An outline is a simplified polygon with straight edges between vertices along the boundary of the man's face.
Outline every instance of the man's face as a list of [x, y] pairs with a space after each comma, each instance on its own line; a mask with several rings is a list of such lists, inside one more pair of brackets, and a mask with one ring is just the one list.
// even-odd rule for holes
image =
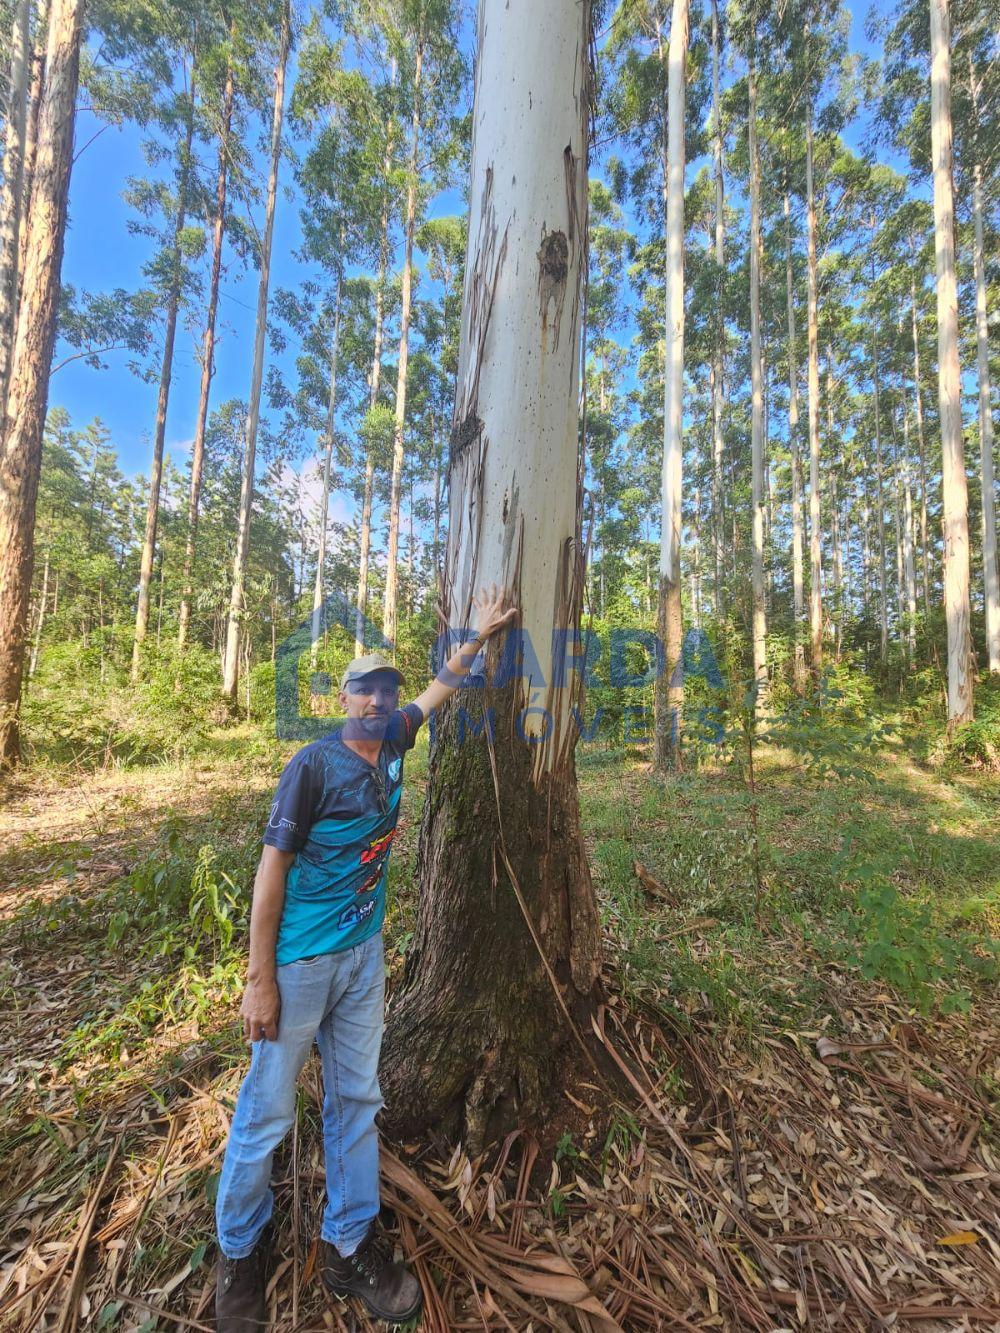
[[383, 735], [388, 718], [398, 705], [399, 687], [397, 679], [390, 671], [375, 671], [358, 680], [348, 682], [345, 689], [339, 693], [339, 702], [347, 714], [349, 734], [357, 739], [377, 739]]

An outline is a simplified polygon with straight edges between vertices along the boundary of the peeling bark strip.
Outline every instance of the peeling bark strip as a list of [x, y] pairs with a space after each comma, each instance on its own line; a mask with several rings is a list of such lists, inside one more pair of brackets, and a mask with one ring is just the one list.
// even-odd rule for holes
[[[578, 677], [553, 660], [553, 630], [578, 628], [583, 586], [582, 495], [577, 436], [581, 292], [586, 230], [589, 4], [574, 0], [480, 0], [470, 218], [457, 389], [449, 462], [450, 525], [442, 579], [442, 611], [449, 627], [468, 626], [473, 593], [485, 582], [503, 584], [518, 600], [533, 678], [511, 677], [518, 642], [505, 636], [487, 648], [489, 687], [462, 690], [440, 714], [418, 856], [421, 889], [419, 915], [403, 987], [392, 1000], [382, 1075], [390, 1119], [410, 1131], [435, 1123], [473, 1147], [547, 1107], [560, 1053], [576, 1032], [588, 1032], [599, 972], [599, 930], [595, 899], [580, 835], [571, 710], [578, 701]], [[502, 658], [507, 684], [495, 675]]]

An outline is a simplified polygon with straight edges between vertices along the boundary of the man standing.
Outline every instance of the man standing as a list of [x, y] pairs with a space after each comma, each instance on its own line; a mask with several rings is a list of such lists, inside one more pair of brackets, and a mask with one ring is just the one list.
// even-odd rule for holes
[[264, 1278], [267, 1248], [262, 1236], [274, 1208], [270, 1177], [274, 1152], [295, 1120], [295, 1083], [315, 1040], [320, 1050], [324, 1083], [323, 1117], [327, 1199], [321, 1230], [320, 1267], [325, 1284], [335, 1297], [359, 1296], [374, 1317], [396, 1325], [413, 1318], [422, 1304], [419, 1283], [402, 1264], [392, 1262], [391, 1247], [375, 1228], [379, 1205], [378, 1136], [375, 1117], [382, 1104], [377, 1072], [384, 1017], [383, 926], [389, 853], [398, 818], [404, 754], [413, 747], [419, 726], [460, 685], [487, 639], [516, 616], [494, 584], [474, 598], [473, 630], [422, 695], [398, 709], [402, 673], [378, 653], [355, 659], [343, 673], [338, 700], [347, 717], [340, 729], [298, 751], [282, 773], [267, 826], [253, 893], [247, 983], [241, 1009], [245, 1036], [252, 1044], [251, 1066], [238, 1095], [216, 1201], [216, 1216], [220, 1253], [215, 1291], [219, 1333], [250, 1333], [265, 1328]]

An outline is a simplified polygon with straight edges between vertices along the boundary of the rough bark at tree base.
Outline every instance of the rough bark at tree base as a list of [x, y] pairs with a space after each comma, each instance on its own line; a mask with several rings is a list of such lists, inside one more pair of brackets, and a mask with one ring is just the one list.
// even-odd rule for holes
[[[432, 755], [416, 876], [434, 887], [407, 955], [405, 979], [390, 1005], [381, 1076], [389, 1127], [404, 1137], [433, 1125], [474, 1152], [510, 1129], [545, 1114], [556, 1098], [555, 1063], [569, 1046], [584, 1060], [518, 901], [506, 857], [565, 1004], [588, 1050], [593, 1045], [590, 1019], [601, 996], [598, 972], [599, 929], [592, 885], [581, 837], [574, 764], [532, 783], [532, 750], [516, 735], [511, 691], [463, 690], [444, 707]], [[499, 811], [487, 734], [473, 735], [471, 728], [482, 725], [486, 708], [495, 716], [493, 747], [501, 801]]]

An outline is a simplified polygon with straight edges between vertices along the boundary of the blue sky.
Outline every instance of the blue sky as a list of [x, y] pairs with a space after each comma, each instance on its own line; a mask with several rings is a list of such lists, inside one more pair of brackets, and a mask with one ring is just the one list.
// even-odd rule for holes
[[[149, 172], [142, 151], [143, 134], [133, 124], [103, 129], [91, 112], [82, 111], [77, 124], [77, 159], [73, 172], [63, 280], [83, 290], [136, 289], [141, 283], [141, 267], [149, 255], [150, 241], [128, 233], [129, 210], [121, 195], [129, 178]], [[123, 469], [130, 475], [147, 469], [158, 388], [128, 373], [126, 353], [111, 353], [106, 370], [96, 371], [78, 360], [58, 371], [51, 384], [50, 405], [63, 405], [78, 428], [97, 416], [108, 426]], [[212, 404], [247, 396], [251, 369], [253, 323], [257, 297], [257, 274], [230, 261], [221, 287], [219, 338]], [[167, 453], [182, 466], [193, 430], [199, 384], [196, 348], [201, 335], [199, 318], [193, 329], [185, 325], [178, 330], [167, 430]], [[297, 286], [308, 272], [293, 256], [300, 239], [298, 203], [287, 195], [293, 184], [291, 168], [286, 161], [278, 200], [272, 262], [272, 289]], [[853, 12], [852, 50], [872, 53], [863, 32], [867, 6]], [[449, 192], [432, 202], [431, 215], [443, 215], [461, 208], [457, 192]], [[857, 148], [866, 128], [863, 120], [851, 126], [846, 137]], [[290, 367], [296, 350], [291, 345], [280, 360]], [[258, 157], [258, 175], [263, 178], [267, 164]], [[471, 45], [471, 25], [467, 23], [464, 37]]]

